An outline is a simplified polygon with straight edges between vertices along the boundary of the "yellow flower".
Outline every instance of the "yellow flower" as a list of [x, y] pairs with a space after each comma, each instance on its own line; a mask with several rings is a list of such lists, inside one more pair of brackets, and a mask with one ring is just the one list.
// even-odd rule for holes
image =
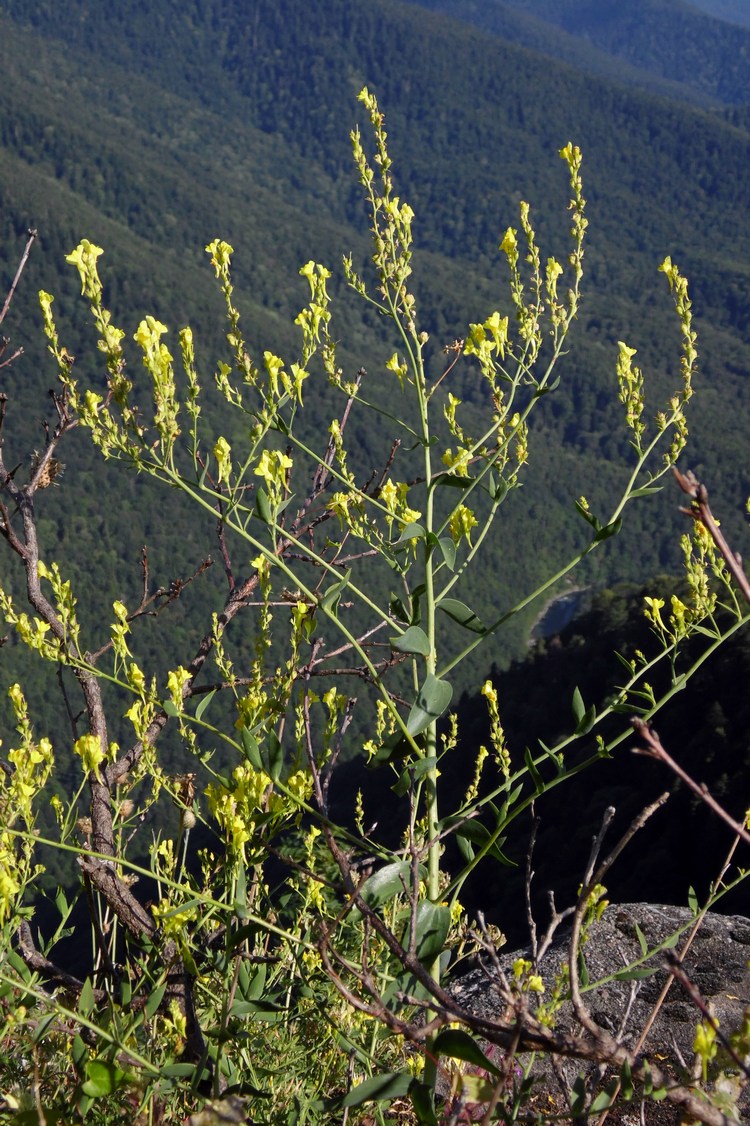
[[174, 704], [179, 708], [182, 704], [183, 695], [182, 692], [184, 686], [190, 679], [190, 672], [181, 666], [179, 666], [176, 670], [168, 672], [167, 683], [169, 693]]
[[449, 447], [442, 456], [443, 464], [452, 472], [459, 476], [468, 476], [469, 464], [471, 456], [470, 451], [460, 446], [458, 446], [455, 455]]
[[80, 757], [84, 770], [87, 774], [92, 773], [98, 775], [98, 768], [105, 758], [105, 753], [102, 748], [100, 738], [92, 733], [79, 737], [74, 744], [73, 751]]
[[223, 481], [228, 482], [232, 471], [231, 452], [231, 447], [224, 437], [219, 437], [214, 446], [213, 452], [217, 462], [218, 472], [218, 485]]
[[472, 511], [461, 503], [452, 514], [449, 521], [449, 530], [454, 543], [458, 544], [464, 536], [471, 545], [471, 533], [472, 529], [478, 526], [478, 521]]
[[293, 460], [285, 454], [275, 451], [264, 450], [260, 460], [254, 471], [255, 475], [262, 477], [272, 489], [277, 486], [285, 484], [285, 471], [293, 466]]
[[77, 267], [82, 286], [82, 294], [94, 300], [99, 294], [99, 285], [97, 273], [97, 259], [103, 252], [102, 248], [96, 246], [84, 238], [75, 249], [66, 256], [66, 261]]
[[664, 599], [655, 598], [647, 596], [644, 599], [646, 604], [645, 615], [658, 629], [664, 630], [664, 624], [662, 620], [660, 611], [665, 605]]
[[384, 484], [380, 491], [380, 498], [390, 513], [395, 514], [399, 498], [399, 490], [397, 484], [389, 478]]
[[502, 252], [509, 256], [515, 252], [517, 248], [517, 244], [516, 231], [512, 228], [509, 227], [506, 231], [499, 247]]

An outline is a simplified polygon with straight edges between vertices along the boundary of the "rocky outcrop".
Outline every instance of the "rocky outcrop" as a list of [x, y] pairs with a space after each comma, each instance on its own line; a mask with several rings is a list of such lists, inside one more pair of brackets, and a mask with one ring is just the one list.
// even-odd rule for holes
[[[582, 996], [594, 1020], [626, 1047], [636, 1049], [666, 982], [672, 977], [667, 962], [669, 952], [680, 956], [694, 919], [686, 908], [640, 904], [609, 905], [599, 923], [593, 926], [583, 952], [589, 984]], [[740, 916], [725, 916], [707, 913], [681, 963], [684, 983], [674, 980], [657, 1013], [640, 1053], [655, 1061], [662, 1070], [683, 1078], [693, 1069], [693, 1045], [697, 1023], [702, 1019], [699, 1003], [689, 995], [687, 982], [719, 1022], [721, 1031], [728, 1034], [741, 1027], [746, 1009], [750, 1006], [750, 919]], [[571, 1087], [577, 1075], [584, 1075], [589, 1083], [604, 1084], [607, 1073], [574, 1060], [559, 1060], [555, 1069], [545, 1060], [534, 1065], [540, 1084], [533, 1103], [539, 1113], [552, 1115], [565, 1109], [564, 1086]], [[492, 984], [492, 974], [485, 966], [458, 979], [452, 989], [458, 1001], [478, 1014], [501, 1017], [504, 1003]], [[548, 987], [569, 955], [565, 935], [558, 936], [538, 967]], [[643, 1120], [651, 1126], [681, 1122], [679, 1111], [665, 1103], [648, 1103]], [[639, 1106], [626, 1104], [609, 1114], [608, 1123], [636, 1126], [642, 1122]], [[558, 1016], [558, 1027], [573, 1031], [580, 1029], [570, 1004], [566, 1003]], [[529, 951], [500, 952], [500, 966], [508, 975], [517, 957], [529, 957]], [[750, 1100], [745, 1090], [740, 1099], [740, 1121], [750, 1121]], [[635, 963], [647, 976], [613, 978]], [[672, 948], [664, 945], [679, 931], [680, 937]]]

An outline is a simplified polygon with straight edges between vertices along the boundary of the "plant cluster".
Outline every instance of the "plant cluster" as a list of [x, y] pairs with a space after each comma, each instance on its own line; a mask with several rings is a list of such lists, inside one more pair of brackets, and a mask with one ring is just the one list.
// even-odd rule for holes
[[[212, 387], [239, 417], [242, 442], [211, 431], [206, 390], [189, 327], [179, 331], [180, 377], [161, 321], [145, 316], [134, 334], [149, 394], [128, 365], [126, 336], [104, 303], [98, 248], [85, 239], [69, 256], [91, 313], [104, 374], [99, 386], [83, 386], [55, 320], [51, 294], [40, 294], [46, 336], [59, 378], [45, 449], [14, 470], [5, 455], [9, 397], [0, 397], [0, 534], [24, 574], [25, 598], [0, 590], [3, 620], [39, 659], [58, 666], [71, 724], [67, 735], [37, 732], [21, 686], [10, 689], [19, 737], [0, 773], [0, 1010], [5, 1111], [17, 1122], [100, 1121], [282, 1122], [403, 1120], [424, 1123], [536, 1121], [533, 1056], [571, 1056], [609, 1068], [607, 1085], [595, 1079], [569, 1090], [569, 1116], [602, 1114], [617, 1099], [667, 1098], [698, 1120], [714, 1125], [735, 1111], [713, 1081], [718, 1030], [699, 1013], [695, 1051], [705, 1066], [697, 1080], [626, 1049], [594, 1021], [582, 987], [582, 951], [606, 904], [605, 873], [653, 808], [647, 809], [603, 860], [601, 833], [575, 903], [557, 913], [542, 941], [506, 975], [495, 955], [501, 937], [461, 907], [462, 888], [472, 873], [505, 863], [504, 842], [523, 813], [632, 738], [633, 716], [645, 751], [678, 769], [649, 724], [661, 704], [648, 683], [658, 665], [671, 670], [667, 699], [746, 617], [747, 582], [711, 515], [704, 487], [688, 475], [678, 475], [696, 524], [684, 545], [690, 597], [645, 600], [656, 647], [628, 663], [622, 686], [608, 703], [573, 697], [571, 730], [557, 742], [516, 752], [503, 733], [503, 704], [490, 680], [481, 689], [490, 720], [489, 745], [477, 748], [465, 791], [444, 793], [440, 768], [461, 744], [452, 703], [452, 672], [526, 605], [549, 594], [586, 556], [617, 534], [630, 502], [657, 492], [685, 447], [697, 347], [686, 283], [669, 258], [663, 264], [683, 338], [678, 385], [652, 422], [646, 422], [644, 380], [629, 346], [620, 343], [616, 377], [634, 458], [622, 494], [604, 517], [578, 499], [587, 541], [560, 570], [493, 620], [484, 622], [461, 595], [491, 536], [502, 535], [502, 509], [523, 482], [537, 404], [559, 385], [558, 367], [580, 304], [586, 227], [580, 149], [569, 143], [560, 152], [570, 182], [570, 248], [564, 262], [542, 256], [527, 203], [499, 243], [510, 276], [508, 309], [491, 311], [440, 352], [423, 329], [412, 283], [413, 209], [396, 193], [383, 116], [366, 88], [360, 96], [371, 122], [373, 154], [355, 131], [354, 158], [370, 217], [372, 259], [364, 268], [345, 258], [346, 281], [393, 330], [393, 345], [376, 375], [340, 366], [326, 268], [311, 261], [301, 269], [310, 298], [296, 319], [302, 346], [292, 362], [267, 349], [256, 359], [234, 301], [230, 246], [217, 238], [207, 249], [226, 306], [228, 358], [218, 362]], [[138, 658], [138, 623], [159, 604], [178, 600], [184, 580], [153, 592], [145, 564], [141, 604], [113, 603], [105, 636], [88, 637], [79, 617], [79, 598], [59, 561], [42, 558], [36, 526], [40, 491], [60, 481], [60, 447], [73, 428], [84, 428], [102, 455], [186, 495], [215, 530], [227, 590], [194, 653], [170, 653], [168, 674], [162, 680]], [[358, 803], [348, 825], [331, 816], [330, 787], [338, 763], [353, 749], [390, 777], [404, 828], [399, 845], [385, 846]], [[73, 914], [72, 887], [57, 891], [59, 926], [51, 937], [34, 932], [34, 892], [44, 847], [68, 853], [89, 912], [85, 925]], [[455, 969], [478, 950], [488, 961], [504, 1006], [499, 1020], [471, 1014], [450, 991]], [[56, 833], [41, 837], [36, 820], [63, 739], [81, 764], [77, 792], [53, 799]], [[379, 467], [363, 475], [350, 439], [357, 416], [376, 412], [392, 438]], [[480, 428], [469, 421], [450, 379], [458, 364], [473, 364], [487, 410]], [[340, 408], [323, 435], [305, 430], [305, 406], [323, 377], [339, 395]], [[571, 957], [556, 981], [544, 980], [540, 962], [557, 925], [572, 920]], [[162, 829], [141, 859], [146, 815], [165, 794], [179, 810], [175, 832]], [[79, 978], [58, 954], [64, 937], [91, 934], [91, 966]], [[739, 1029], [721, 1066], [746, 1079], [747, 1031]], [[168, 773], [158, 751], [168, 731], [180, 742], [185, 770]], [[680, 646], [698, 633], [708, 644], [692, 668], [680, 665]], [[555, 1020], [564, 1001], [572, 1002], [581, 1033], [561, 1032]], [[231, 639], [238, 629], [252, 636], [252, 659], [240, 665]], [[370, 737], [351, 749], [356, 711], [366, 714]], [[750, 839], [743, 825], [731, 823], [737, 841]], [[710, 900], [723, 894], [727, 864]], [[388, 577], [382, 600], [375, 573]]]

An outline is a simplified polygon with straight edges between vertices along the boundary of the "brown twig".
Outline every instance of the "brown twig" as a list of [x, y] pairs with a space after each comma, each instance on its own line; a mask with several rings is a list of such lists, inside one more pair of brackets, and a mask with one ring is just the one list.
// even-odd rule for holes
[[[669, 976], [665, 982], [641, 1030], [633, 1049], [636, 1054], [640, 1055], [657, 1017], [663, 1006], [675, 980], [675, 976]], [[699, 912], [677, 956], [681, 964], [689, 952], [706, 915], [709, 909], [711, 900], [709, 898], [704, 906]], [[729, 867], [740, 840], [735, 837], [729, 849], [714, 887], [720, 886]], [[609, 1110], [605, 1110], [598, 1125], [603, 1126], [609, 1115]], [[618, 1079], [618, 1085], [613, 1095], [613, 1103], [620, 1089], [620, 1083]]]
[[28, 229], [28, 239], [15, 275], [10, 287], [0, 314], [0, 324], [2, 324], [7, 314], [14, 296], [16, 288], [25, 267], [33, 244], [37, 237], [38, 233], [36, 229]]
[[747, 1078], [750, 1078], [750, 1069], [733, 1048], [729, 1040], [719, 1027], [719, 1023], [695, 985], [689, 978], [683, 967], [681, 959], [671, 951], [667, 951], [667, 962], [671, 973], [685, 991], [692, 1002], [700, 1011], [705, 1021], [709, 1023], [724, 1049], [730, 1057]]
[[[606, 873], [635, 835], [658, 809], [662, 807], [668, 799], [669, 793], [663, 793], [659, 798], [644, 809], [633, 821], [612, 850], [596, 869], [592, 871], [604, 832], [599, 833], [595, 839], [585, 881], [573, 917], [568, 960], [570, 979], [571, 1001], [577, 1018], [583, 1027], [595, 1038], [606, 1037], [615, 1042], [593, 1019], [583, 1002], [580, 991], [578, 967], [578, 958], [583, 920], [591, 893], [600, 884]], [[605, 814], [605, 820], [608, 825], [610, 819]]]
[[733, 552], [720, 529], [709, 506], [706, 486], [700, 482], [690, 470], [684, 475], [673, 467], [675, 477], [680, 487], [692, 500], [690, 507], [680, 510], [704, 525], [725, 561], [727, 566], [738, 585], [746, 601], [750, 606], [750, 583], [743, 569], [740, 556]]
[[743, 825], [730, 816], [709, 792], [706, 785], [697, 783], [669, 754], [663, 746], [658, 736], [648, 723], [636, 717], [632, 721], [633, 726], [646, 747], [633, 748], [634, 753], [647, 756], [663, 763], [703, 802], [722, 820], [729, 826], [736, 835], [746, 843], [750, 845], [750, 834]]

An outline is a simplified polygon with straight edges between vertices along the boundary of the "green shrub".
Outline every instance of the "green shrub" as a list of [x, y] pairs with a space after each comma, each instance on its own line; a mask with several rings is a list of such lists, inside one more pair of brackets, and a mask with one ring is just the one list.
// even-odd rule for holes
[[[197, 370], [191, 330], [179, 331], [180, 380], [160, 322], [147, 316], [135, 331], [151, 402], [126, 364], [125, 336], [103, 304], [98, 248], [85, 240], [71, 253], [97, 334], [107, 388], [82, 387], [52, 314], [53, 297], [41, 293], [46, 335], [60, 375], [48, 444], [19, 475], [0, 462], [2, 535], [25, 573], [27, 608], [2, 590], [3, 617], [39, 659], [60, 666], [80, 780], [75, 793], [52, 797], [58, 831], [46, 839], [35, 827], [64, 738], [37, 733], [21, 687], [10, 690], [19, 737], [1, 777], [0, 890], [3, 1095], [10, 1121], [191, 1122], [262, 1121], [517, 1121], [532, 1115], [526, 1051], [567, 1054], [616, 1066], [623, 1098], [669, 1097], [705, 1122], [719, 1121], [706, 1084], [713, 1052], [704, 1028], [702, 1083], [660, 1072], [592, 1028], [578, 988], [577, 959], [550, 988], [531, 961], [519, 960], [506, 988], [508, 1019], [489, 1022], [464, 1012], [446, 986], [466, 955], [500, 941], [461, 908], [461, 889], [471, 873], [507, 863], [503, 844], [522, 813], [632, 737], [631, 716], [646, 726], [661, 704], [648, 684], [657, 664], [670, 670], [669, 697], [685, 686], [693, 670], [680, 664], [682, 642], [698, 632], [712, 651], [746, 620], [723, 550], [705, 520], [704, 496], [684, 477], [697, 523], [684, 542], [689, 598], [645, 599], [656, 645], [627, 663], [622, 685], [608, 702], [572, 695], [569, 732], [552, 747], [530, 741], [523, 755], [506, 743], [498, 694], [488, 679], [481, 690], [490, 718], [490, 745], [477, 747], [465, 792], [442, 792], [440, 763], [458, 747], [451, 675], [462, 662], [478, 663], [483, 643], [534, 599], [542, 602], [587, 555], [617, 533], [631, 501], [656, 492], [684, 449], [696, 354], [686, 283], [669, 259], [663, 263], [682, 335], [681, 376], [673, 395], [649, 424], [635, 350], [620, 342], [616, 377], [633, 454], [622, 496], [605, 516], [577, 500], [587, 539], [577, 556], [492, 621], [483, 621], [462, 598], [467, 576], [481, 568], [487, 537], [502, 536], [502, 506], [521, 484], [532, 446], [531, 415], [558, 383], [557, 367], [579, 307], [586, 225], [579, 149], [568, 143], [560, 153], [570, 181], [571, 246], [566, 264], [541, 257], [527, 204], [499, 244], [509, 271], [509, 311], [491, 311], [440, 354], [422, 330], [411, 284], [413, 212], [395, 191], [382, 114], [365, 89], [375, 155], [353, 134], [354, 158], [370, 215], [373, 255], [365, 270], [344, 259], [347, 283], [389, 326], [393, 342], [372, 373], [340, 369], [326, 267], [310, 262], [300, 270], [311, 296], [297, 318], [302, 348], [293, 363], [266, 349], [261, 363], [252, 358], [232, 296], [231, 247], [217, 239], [207, 249], [226, 304], [230, 363], [219, 359], [211, 387]], [[73, 592], [61, 563], [39, 558], [34, 497], [60, 476], [58, 450], [73, 427], [84, 427], [103, 456], [186, 494], [216, 534], [229, 590], [193, 653], [172, 651], [166, 614], [162, 644], [171, 670], [164, 680], [138, 662], [138, 621], [182, 592], [145, 589], [141, 605], [107, 608], [107, 637], [87, 638], [79, 620], [78, 600], [96, 591]], [[338, 761], [354, 751], [388, 775], [407, 830], [397, 848], [384, 846], [355, 807], [350, 829], [330, 817], [329, 785]], [[41, 945], [31, 926], [42, 845], [66, 854], [91, 911], [81, 923], [63, 889], [58, 892], [59, 929]], [[587, 871], [572, 917], [582, 944], [607, 903], [601, 879], [612, 857]], [[387, 434], [381, 467], [363, 472], [351, 438], [358, 417], [374, 413]], [[324, 378], [336, 391], [341, 406], [323, 435], [305, 426], [305, 407]], [[465, 412], [450, 380], [456, 364], [472, 364], [485, 412]], [[79, 947], [91, 936], [91, 971], [77, 979], [55, 953], [71, 932]], [[571, 1115], [608, 1106], [616, 1091], [582, 1086], [570, 1091]], [[564, 1040], [555, 1029], [555, 1013], [568, 993], [578, 1007], [585, 1034]], [[175, 803], [143, 859], [144, 819], [164, 794]], [[158, 748], [169, 730], [179, 742], [183, 773], [167, 772]], [[231, 443], [212, 414], [218, 399], [235, 414]], [[438, 1075], [450, 1075], [453, 1095], [437, 1098]], [[444, 860], [449, 838], [462, 859], [457, 870]], [[731, 625], [717, 625], [718, 606], [730, 609]]]

